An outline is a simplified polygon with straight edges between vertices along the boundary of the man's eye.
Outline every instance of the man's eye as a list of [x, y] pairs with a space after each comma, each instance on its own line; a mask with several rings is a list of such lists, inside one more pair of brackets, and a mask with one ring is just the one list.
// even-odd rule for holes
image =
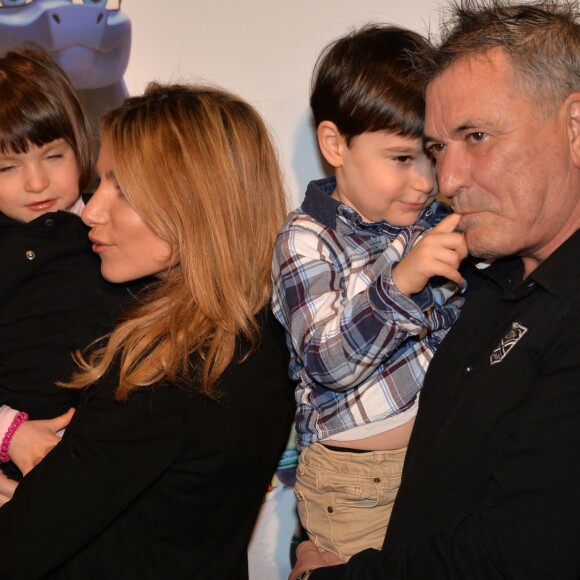
[[467, 135], [467, 139], [472, 142], [481, 142], [486, 136], [487, 135], [483, 132], [474, 132]]
[[445, 145], [444, 145], [440, 143], [435, 143], [428, 145], [426, 148], [428, 154], [431, 158], [436, 159], [445, 149]]

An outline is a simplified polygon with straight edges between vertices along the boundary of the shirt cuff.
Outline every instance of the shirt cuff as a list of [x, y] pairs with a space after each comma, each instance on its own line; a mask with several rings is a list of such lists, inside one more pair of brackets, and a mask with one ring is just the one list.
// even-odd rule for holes
[[0, 440], [3, 438], [14, 419], [19, 412], [18, 410], [15, 410], [6, 405], [0, 406]]

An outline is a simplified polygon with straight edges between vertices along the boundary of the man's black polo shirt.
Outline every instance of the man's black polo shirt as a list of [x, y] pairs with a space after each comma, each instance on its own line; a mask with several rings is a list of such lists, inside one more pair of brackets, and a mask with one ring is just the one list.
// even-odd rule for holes
[[467, 300], [459, 319], [436, 354], [428, 372], [405, 465], [403, 483], [396, 501], [383, 552], [368, 550], [354, 557], [347, 566], [319, 569], [311, 578], [379, 578], [456, 579], [533, 578], [555, 580], [580, 577], [580, 231], [575, 234], [523, 281], [520, 259], [506, 260], [470, 273]]

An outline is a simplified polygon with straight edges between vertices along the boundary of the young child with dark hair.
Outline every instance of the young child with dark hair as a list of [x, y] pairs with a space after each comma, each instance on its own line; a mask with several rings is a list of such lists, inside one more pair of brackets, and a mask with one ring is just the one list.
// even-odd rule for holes
[[273, 269], [274, 284], [273, 311], [285, 328], [291, 353], [290, 374], [298, 383], [296, 425], [300, 455], [295, 490], [301, 523], [321, 551], [331, 551], [344, 560], [365, 548], [381, 548], [401, 476], [404, 457], [419, 402], [419, 392], [432, 355], [459, 314], [463, 280], [458, 268], [467, 251], [462, 235], [454, 231], [458, 218], [437, 200], [433, 163], [424, 150], [422, 139], [424, 112], [423, 87], [411, 76], [412, 58], [418, 58], [428, 44], [419, 34], [395, 27], [370, 25], [337, 40], [325, 49], [315, 67], [310, 101], [322, 155], [335, 171], [335, 176], [309, 183], [302, 206], [290, 214], [276, 241]]
[[90, 129], [73, 87], [66, 75], [48, 55], [36, 48], [24, 48], [0, 56], [0, 238], [0, 471], [19, 480], [20, 470], [27, 472], [59, 439], [57, 432], [68, 424], [79, 397], [78, 392], [59, 388], [55, 383], [68, 380], [76, 366], [71, 355], [110, 330], [125, 302], [131, 298], [128, 287], [106, 283], [100, 273], [100, 260], [92, 251], [86, 228], [79, 217], [84, 205], [81, 194], [91, 175], [91, 138]]

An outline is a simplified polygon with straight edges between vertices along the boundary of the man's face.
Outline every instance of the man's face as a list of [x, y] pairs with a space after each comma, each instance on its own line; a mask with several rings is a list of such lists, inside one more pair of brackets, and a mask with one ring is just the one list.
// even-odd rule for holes
[[568, 102], [564, 103], [550, 118], [517, 92], [512, 81], [512, 66], [506, 53], [499, 48], [484, 53], [458, 60], [429, 84], [426, 99], [426, 146], [435, 158], [441, 193], [451, 199], [454, 210], [462, 215], [458, 228], [465, 233], [468, 247], [475, 256], [496, 257], [518, 254], [523, 258], [527, 275], [580, 226], [580, 186], [571, 153], [571, 138]]

